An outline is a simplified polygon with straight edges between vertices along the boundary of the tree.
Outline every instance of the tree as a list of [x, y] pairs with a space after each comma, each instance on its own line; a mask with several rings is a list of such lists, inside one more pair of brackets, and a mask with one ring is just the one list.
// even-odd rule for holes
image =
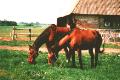
[[6, 21], [8, 20], [1, 21], [0, 19], [0, 26], [17, 26], [17, 22], [13, 21]]

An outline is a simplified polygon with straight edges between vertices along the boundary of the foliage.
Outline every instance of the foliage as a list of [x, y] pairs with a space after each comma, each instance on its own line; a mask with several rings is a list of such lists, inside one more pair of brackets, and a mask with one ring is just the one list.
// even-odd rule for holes
[[33, 26], [35, 24], [31, 23], [27, 23], [27, 24], [24, 25], [26, 26]]
[[17, 26], [17, 22], [13, 21], [6, 21], [8, 20], [1, 21], [0, 19], [0, 26]]
[[0, 80], [115, 80], [119, 80], [120, 72], [120, 57], [117, 55], [108, 55], [102, 54], [104, 55], [99, 55], [99, 61], [98, 65], [96, 69], [91, 69], [90, 66], [90, 59], [89, 55], [87, 55], [83, 56], [84, 70], [79, 69], [78, 58], [76, 58], [76, 62], [77, 66], [76, 68], [71, 68], [71, 65], [66, 63], [65, 60], [65, 55], [61, 54], [60, 53], [59, 60], [60, 60], [58, 65], [57, 63], [53, 66], [47, 64], [47, 53], [40, 54], [37, 58], [37, 60], [36, 58], [37, 64], [34, 65], [28, 64], [27, 60], [26, 62], [27, 57], [27, 53], [25, 52], [18, 51], [0, 50]]

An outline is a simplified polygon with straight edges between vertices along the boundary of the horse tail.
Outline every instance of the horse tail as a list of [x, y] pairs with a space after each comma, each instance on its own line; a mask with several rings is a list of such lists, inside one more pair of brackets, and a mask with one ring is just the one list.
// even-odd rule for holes
[[105, 40], [103, 44], [102, 43], [103, 49], [98, 51], [100, 52], [98, 53], [103, 53], [105, 50]]
[[66, 36], [62, 38], [59, 42], [59, 46], [61, 46], [65, 44], [70, 38], [70, 35], [66, 35]]
[[[102, 45], [102, 41], [103, 41], [101, 34], [97, 31], [96, 30], [97, 34], [97, 39], [98, 43], [95, 43], [100, 45], [98, 45], [99, 47], [99, 53], [103, 53], [105, 49], [105, 40]], [[101, 51], [100, 48], [101, 44], [103, 48], [102, 49]]]

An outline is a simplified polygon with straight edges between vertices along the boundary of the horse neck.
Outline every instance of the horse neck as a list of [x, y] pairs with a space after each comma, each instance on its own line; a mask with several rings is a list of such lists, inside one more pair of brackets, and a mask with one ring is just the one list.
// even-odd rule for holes
[[37, 38], [34, 42], [33, 46], [37, 52], [41, 46], [48, 41], [47, 35], [43, 34], [41, 34], [41, 35], [37, 37]]

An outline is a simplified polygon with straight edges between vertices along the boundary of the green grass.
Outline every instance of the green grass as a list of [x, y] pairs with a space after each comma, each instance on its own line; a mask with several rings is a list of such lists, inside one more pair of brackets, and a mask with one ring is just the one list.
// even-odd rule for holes
[[108, 48], [115, 48], [120, 49], [120, 46], [119, 46], [115, 44], [105, 44], [105, 47]]
[[[26, 46], [34, 44], [33, 43], [33, 41], [19, 41], [16, 40], [12, 41], [0, 41], [0, 46]], [[43, 44], [42, 47], [45, 47], [47, 45]]]
[[11, 30], [12, 32], [12, 26], [0, 26], [0, 37], [9, 37], [10, 35]]
[[[0, 26], [0, 37], [10, 37], [10, 33], [12, 32], [13, 26]], [[30, 28], [32, 28], [32, 33], [36, 33], [40, 34], [46, 27], [34, 26], [33, 26], [29, 27]], [[20, 33], [28, 33], [30, 31], [26, 30], [18, 30], [15, 32]], [[28, 28], [27, 26], [16, 26], [16, 28]]]
[[32, 41], [19, 41], [13, 40], [15, 41], [0, 41], [0, 45], [9, 46], [7, 45], [12, 46], [27, 46], [32, 44], [34, 42]]
[[90, 59], [89, 55], [85, 55], [83, 56], [84, 70], [79, 69], [78, 58], [76, 58], [76, 60], [77, 68], [71, 68], [70, 64], [67, 64], [65, 61], [65, 55], [61, 54], [60, 53], [59, 59], [59, 63], [57, 63], [53, 66], [48, 65], [47, 62], [47, 53], [41, 54], [37, 57], [36, 62], [37, 60], [37, 64], [35, 65], [28, 64], [27, 59], [27, 54], [26, 52], [16, 51], [4, 50], [0, 50], [0, 80], [119, 80], [120, 78], [120, 57], [117, 55], [108, 55], [102, 54], [104, 55], [99, 55], [99, 61], [98, 65], [96, 69], [91, 69], [90, 66]]
[[[0, 41], [0, 45], [4, 45], [15, 46], [27, 46], [31, 44], [33, 44], [34, 41], [18, 41], [14, 40], [16, 41]], [[113, 44], [105, 44], [105, 48], [115, 48], [120, 49], [120, 46]], [[101, 45], [101, 47], [102, 47], [102, 46]]]
[[26, 46], [32, 43], [33, 42], [25, 41], [0, 41], [0, 45], [3, 45], [8, 46], [6, 45], [13, 46]]

